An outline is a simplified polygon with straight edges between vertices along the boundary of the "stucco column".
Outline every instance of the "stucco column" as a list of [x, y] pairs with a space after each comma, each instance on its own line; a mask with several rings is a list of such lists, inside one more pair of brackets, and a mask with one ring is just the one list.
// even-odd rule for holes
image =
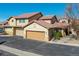
[[65, 33], [63, 29], [61, 30], [62, 36], [65, 36]]
[[24, 33], [23, 37], [26, 38], [26, 29], [24, 29], [23, 33]]
[[48, 29], [45, 33], [45, 41], [49, 41], [49, 31]]
[[14, 27], [12, 27], [12, 36], [14, 36]]

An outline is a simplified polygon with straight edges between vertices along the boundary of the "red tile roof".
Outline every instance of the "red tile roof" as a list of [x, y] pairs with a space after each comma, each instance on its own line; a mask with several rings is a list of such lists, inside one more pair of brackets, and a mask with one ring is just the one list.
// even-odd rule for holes
[[69, 25], [70, 24], [59, 22], [55, 22], [53, 25], [54, 28], [62, 28], [63, 29], [68, 27]]
[[34, 20], [30, 22], [26, 25], [24, 26], [12, 26], [6, 25], [3, 27], [19, 27], [17, 28], [21, 27], [19, 28], [24, 28], [28, 26], [33, 23], [36, 23], [48, 29], [53, 28], [59, 28], [64, 29], [68, 27], [69, 25], [69, 24], [58, 22], [53, 23], [55, 24], [50, 24], [41, 20], [36, 21], [38, 20]]
[[41, 20], [36, 21], [38, 20], [34, 20], [30, 22], [26, 25], [24, 27], [28, 26], [33, 23], [36, 23], [48, 29], [51, 28], [52, 28], [52, 24], [50, 24]]
[[39, 21], [35, 21], [35, 22], [44, 27], [48, 29], [51, 28], [52, 28], [52, 24], [50, 24], [41, 20]]
[[47, 20], [45, 19], [51, 19], [55, 16], [43, 16], [40, 18], [39, 19], [45, 20], [43, 19]]
[[25, 26], [15, 26], [5, 25], [2, 27], [6, 28], [10, 28], [14, 27], [19, 28], [23, 28]]
[[17, 18], [15, 19], [22, 18], [29, 18], [38, 14], [42, 14], [41, 15], [43, 14], [40, 12], [35, 12], [31, 13], [27, 13], [17, 16], [13, 16], [8, 19], [9, 20], [11, 18]]
[[8, 24], [8, 21], [4, 21], [3, 24], [4, 25]]
[[14, 18], [29, 18], [35, 15], [40, 13], [41, 12], [37, 12], [33, 13], [23, 14], [19, 16], [15, 16]]
[[28, 26], [33, 23], [35, 22], [36, 23], [48, 29], [51, 28], [63, 28], [61, 29], [66, 28], [70, 25], [69, 24], [61, 23], [59, 23], [57, 22], [53, 24], [50, 24], [41, 20], [37, 20], [39, 21], [35, 20], [30, 22], [28, 22], [30, 23], [25, 26], [24, 27]]

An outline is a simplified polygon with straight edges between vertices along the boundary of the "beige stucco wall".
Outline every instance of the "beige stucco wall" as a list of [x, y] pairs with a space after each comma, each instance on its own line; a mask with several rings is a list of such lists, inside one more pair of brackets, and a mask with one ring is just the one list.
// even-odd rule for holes
[[[12, 26], [16, 26], [16, 19], [15, 18], [11, 18], [8, 22], [9, 25]], [[13, 19], [13, 23], [12, 21]]]
[[41, 26], [36, 23], [33, 23], [28, 26], [24, 28], [24, 38], [26, 38], [26, 32], [27, 30], [38, 31], [44, 31], [45, 33], [45, 39], [47, 42], [49, 37], [48, 36], [48, 30], [45, 28]]
[[[17, 20], [14, 18], [10, 18], [8, 22], [9, 25], [12, 26], [23, 26], [29, 23], [27, 22], [30, 20], [36, 20], [42, 16], [40, 13], [32, 17], [30, 17], [30, 18], [25, 20], [25, 23], [19, 23], [19, 20]], [[13, 23], [12, 21], [13, 19]]]
[[[25, 19], [25, 23], [19, 23], [19, 20], [14, 19], [16, 18], [11, 18], [8, 22], [10, 26], [23, 26], [27, 24], [28, 24], [28, 19]], [[12, 21], [13, 19], [13, 23]]]
[[5, 28], [4, 30], [6, 34], [11, 35], [13, 35], [13, 28]]
[[61, 33], [63, 37], [67, 35], [66, 34], [62, 28]]
[[20, 23], [18, 19], [17, 21], [17, 26], [23, 26], [28, 24], [28, 19], [25, 19], [25, 23]]
[[24, 31], [22, 28], [16, 28], [16, 35], [19, 36], [23, 36], [24, 34], [23, 30]]

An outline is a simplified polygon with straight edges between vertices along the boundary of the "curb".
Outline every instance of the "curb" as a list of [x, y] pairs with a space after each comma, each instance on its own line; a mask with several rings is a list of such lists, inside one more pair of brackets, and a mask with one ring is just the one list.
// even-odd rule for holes
[[66, 43], [54, 42], [49, 42], [52, 44], [59, 44], [63, 45], [72, 46], [79, 47], [79, 44], [76, 44]]

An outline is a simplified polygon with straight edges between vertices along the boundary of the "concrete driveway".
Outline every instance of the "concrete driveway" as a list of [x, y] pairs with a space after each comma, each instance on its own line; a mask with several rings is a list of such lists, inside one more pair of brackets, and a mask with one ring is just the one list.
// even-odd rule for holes
[[25, 40], [21, 37], [0, 37], [0, 40], [6, 40], [7, 42], [2, 45], [5, 45], [9, 47], [15, 48], [20, 50], [29, 52], [41, 55], [46, 56], [79, 56], [79, 47], [77, 46], [70, 46], [61, 44], [57, 44], [51, 43], [53, 44], [48, 43], [35, 41], [27, 39]]

